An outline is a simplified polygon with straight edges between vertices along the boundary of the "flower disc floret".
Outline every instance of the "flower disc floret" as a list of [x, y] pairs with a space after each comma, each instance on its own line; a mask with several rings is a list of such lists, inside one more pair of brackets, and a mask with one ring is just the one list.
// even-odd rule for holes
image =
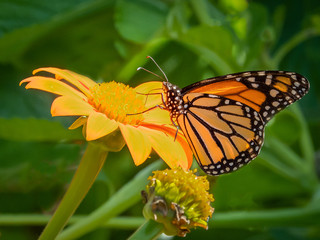
[[144, 105], [143, 97], [136, 93], [135, 89], [123, 84], [112, 81], [112, 82], [97, 84], [90, 89], [91, 95], [87, 101], [98, 111], [105, 114], [108, 118], [124, 124], [139, 125], [144, 119], [142, 112], [145, 110]]

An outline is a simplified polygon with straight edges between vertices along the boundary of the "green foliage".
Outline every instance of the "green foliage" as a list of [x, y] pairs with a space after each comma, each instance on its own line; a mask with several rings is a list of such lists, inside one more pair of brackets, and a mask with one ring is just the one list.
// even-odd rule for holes
[[[244, 222], [239, 228], [232, 218], [223, 223], [223, 213], [249, 212], [310, 207], [319, 210], [319, 179], [316, 171], [320, 161], [316, 157], [320, 149], [320, 82], [320, 53], [320, 6], [317, 0], [272, 1], [182, 0], [171, 1], [163, 0], [93, 0], [45, 1], [1, 0], [0, 5], [0, 99], [2, 104], [0, 110], [0, 212], [7, 214], [28, 214], [51, 213], [62, 196], [83, 153], [84, 143], [80, 130], [66, 130], [73, 120], [66, 118], [51, 119], [49, 106], [53, 98], [49, 94], [26, 90], [19, 86], [19, 82], [30, 75], [35, 68], [49, 66], [69, 69], [88, 76], [98, 81], [108, 81], [113, 80], [127, 82], [133, 86], [146, 81], [155, 80], [154, 76], [142, 71], [136, 72], [137, 67], [143, 66], [157, 73], [158, 69], [144, 57], [152, 55], [166, 73], [171, 82], [183, 86], [208, 77], [240, 71], [271, 69], [289, 70], [301, 73], [311, 81], [311, 91], [306, 97], [293, 106], [279, 114], [268, 125], [266, 131], [266, 141], [260, 156], [248, 166], [234, 173], [215, 178], [210, 176], [212, 191], [216, 200], [214, 204], [217, 219], [213, 219], [209, 231], [197, 230], [190, 234], [189, 238], [244, 239], [320, 239], [319, 219], [313, 223], [304, 219], [297, 224], [278, 221], [276, 226], [257, 218], [253, 229], [246, 219], [245, 213], [235, 220]], [[135, 167], [128, 152], [126, 148], [120, 153], [110, 154], [104, 168], [90, 192], [76, 213], [88, 214], [109, 199], [147, 165]], [[35, 239], [40, 233], [43, 227], [5, 224], [0, 220], [0, 239]], [[83, 236], [82, 239], [126, 239], [132, 232], [132, 227], [124, 224], [119, 227], [106, 227]], [[141, 217], [142, 203], [133, 202], [122, 214], [127, 217]], [[313, 217], [320, 218], [320, 214]]]
[[[83, 137], [80, 131], [69, 131], [62, 126], [60, 122], [53, 122], [43, 119], [31, 119], [13, 118], [9, 119], [5, 118], [0, 118], [0, 138], [5, 139], [11, 141], [25, 141], [48, 142], [58, 142], [62, 140], [67, 141], [71, 141], [82, 140]], [[19, 125], [19, 128], [15, 127]]]
[[[121, 0], [116, 2], [115, 17], [115, 26], [118, 31], [123, 38], [130, 41], [143, 44], [151, 40], [161, 28], [165, 21], [167, 13], [167, 6], [163, 3], [159, 1], [149, 1], [143, 0], [139, 1]], [[147, 20], [149, 24], [145, 24], [146, 20]], [[144, 15], [144, 18], [139, 17]], [[142, 26], [144, 27], [137, 27]]]

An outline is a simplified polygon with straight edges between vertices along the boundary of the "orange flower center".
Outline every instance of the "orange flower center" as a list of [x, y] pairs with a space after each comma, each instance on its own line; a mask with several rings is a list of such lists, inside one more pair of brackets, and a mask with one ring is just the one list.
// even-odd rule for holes
[[98, 84], [89, 90], [93, 96], [89, 99], [89, 103], [98, 111], [105, 114], [108, 118], [124, 124], [137, 125], [144, 119], [143, 114], [140, 113], [145, 110], [144, 100], [143, 102], [144, 97], [136, 93], [134, 89], [124, 84], [112, 81], [112, 82]]

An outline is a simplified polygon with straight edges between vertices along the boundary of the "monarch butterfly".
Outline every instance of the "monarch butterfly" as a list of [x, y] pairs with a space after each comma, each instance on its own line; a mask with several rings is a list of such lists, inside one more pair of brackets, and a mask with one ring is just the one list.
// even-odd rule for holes
[[[277, 71], [254, 71], [242, 72], [211, 78], [192, 84], [181, 89], [177, 86], [170, 83], [162, 70], [152, 58], [148, 57], [153, 61], [165, 77], [162, 88], [162, 94], [163, 108], [169, 111], [172, 123], [181, 129], [187, 140], [199, 165], [203, 171], [210, 175], [218, 175], [234, 171], [247, 164], [259, 154], [264, 138], [264, 129], [266, 124], [275, 114], [294, 102], [302, 98], [309, 91], [309, 82], [305, 77], [295, 72]], [[151, 72], [143, 68], [139, 68], [149, 72]]]

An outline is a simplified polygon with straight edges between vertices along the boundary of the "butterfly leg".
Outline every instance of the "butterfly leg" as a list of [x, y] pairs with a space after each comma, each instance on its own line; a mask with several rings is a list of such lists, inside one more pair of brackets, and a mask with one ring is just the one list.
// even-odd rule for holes
[[175, 137], [174, 138], [174, 142], [176, 140], [179, 130], [179, 129], [178, 125], [174, 122], [172, 118], [171, 117], [171, 121], [174, 126], [175, 126], [176, 130]]
[[162, 88], [156, 88], [158, 89], [153, 89], [151, 90], [147, 93], [141, 93], [137, 92], [137, 94], [146, 96], [145, 105], [148, 99], [148, 96], [151, 95], [157, 95], [161, 94], [162, 96], [162, 93], [151, 93], [151, 91], [158, 90], [162, 90]]

